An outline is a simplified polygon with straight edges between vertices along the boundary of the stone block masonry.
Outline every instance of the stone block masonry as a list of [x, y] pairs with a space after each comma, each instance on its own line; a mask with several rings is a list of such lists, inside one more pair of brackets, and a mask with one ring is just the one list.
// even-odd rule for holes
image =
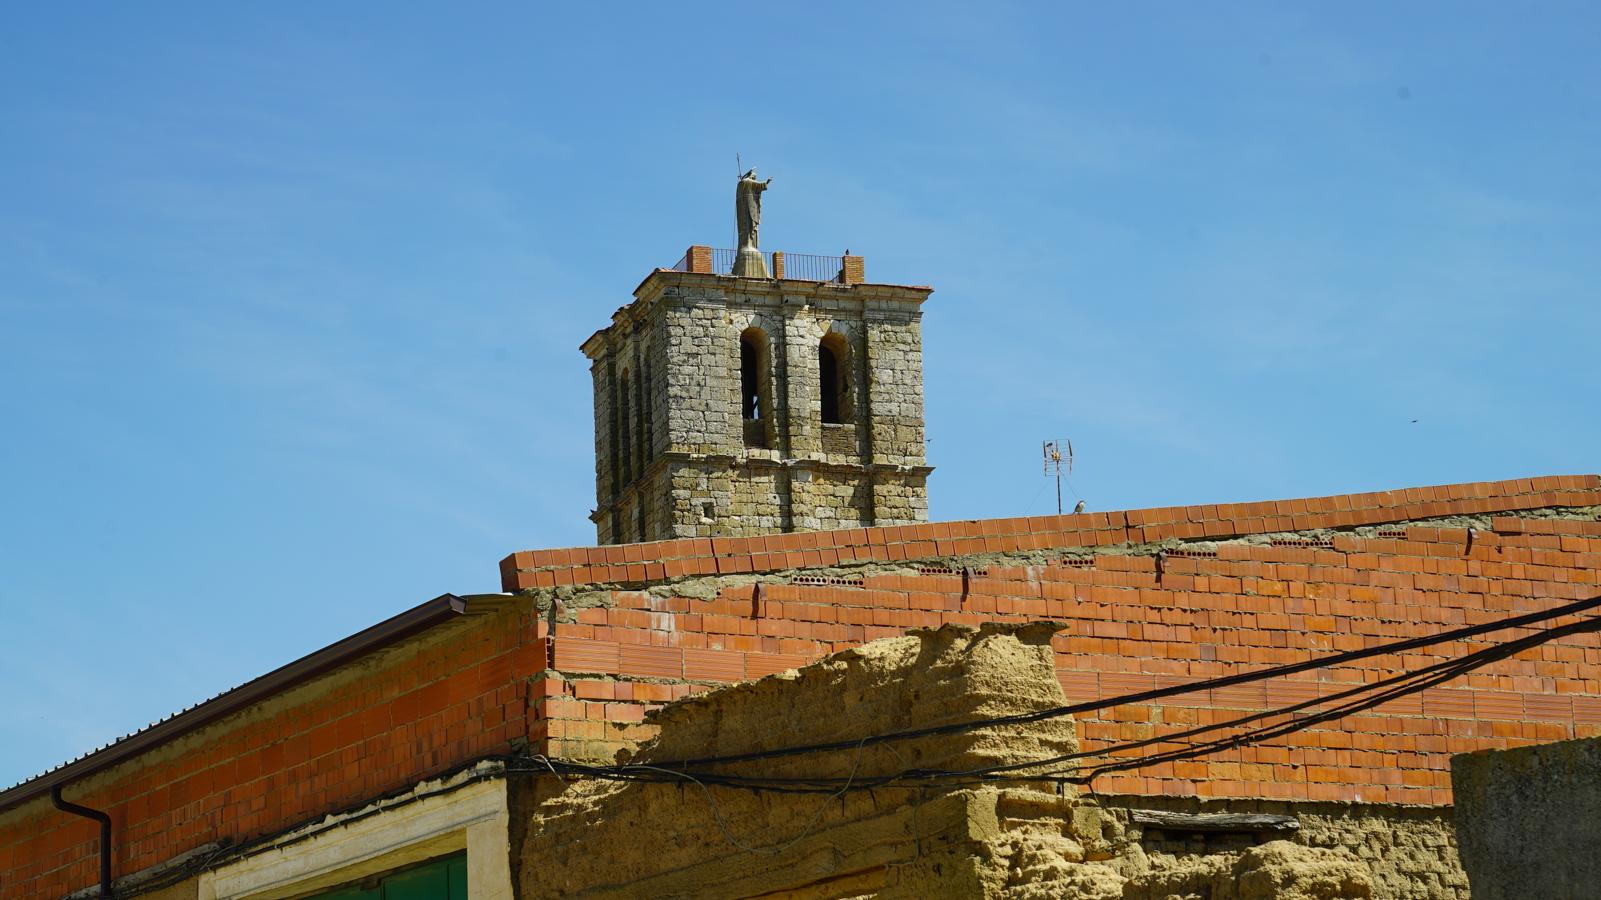
[[[637, 288], [634, 302], [616, 312], [611, 325], [585, 341], [594, 390], [597, 505], [593, 515], [599, 544], [781, 533], [918, 523], [927, 519], [920, 315], [930, 288], [866, 284], [859, 279], [833, 282], [738, 278], [702, 272], [657, 270]], [[862, 274], [860, 258], [850, 257], [847, 273]]]

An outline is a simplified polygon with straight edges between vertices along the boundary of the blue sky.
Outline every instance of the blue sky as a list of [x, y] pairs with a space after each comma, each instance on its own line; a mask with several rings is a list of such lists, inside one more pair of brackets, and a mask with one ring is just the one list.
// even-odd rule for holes
[[932, 512], [937, 520], [1044, 513], [1055, 504], [1037, 463], [1042, 438], [1071, 437], [1078, 455], [1071, 491], [1095, 509], [1286, 497], [1597, 469], [1601, 254], [1601, 28], [1586, 6], [1462, 4], [977, 5], [466, 5], [349, 4], [16, 6], [0, 34], [0, 618], [0, 785], [16, 781], [437, 594], [497, 590], [497, 561], [511, 550], [591, 542], [592, 456], [587, 366], [577, 348], [652, 267], [672, 264], [690, 243], [730, 244], [735, 152], [773, 178], [761, 235], [769, 250], [865, 253], [870, 280], [934, 284], [924, 323]]

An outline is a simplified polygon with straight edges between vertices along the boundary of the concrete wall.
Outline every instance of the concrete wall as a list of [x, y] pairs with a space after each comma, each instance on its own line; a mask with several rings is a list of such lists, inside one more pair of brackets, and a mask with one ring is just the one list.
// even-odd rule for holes
[[1485, 751], [1457, 756], [1452, 759], [1452, 782], [1457, 804], [1456, 831], [1463, 864], [1471, 881], [1474, 900], [1593, 898], [1601, 895], [1601, 738], [1589, 738], [1500, 751]]

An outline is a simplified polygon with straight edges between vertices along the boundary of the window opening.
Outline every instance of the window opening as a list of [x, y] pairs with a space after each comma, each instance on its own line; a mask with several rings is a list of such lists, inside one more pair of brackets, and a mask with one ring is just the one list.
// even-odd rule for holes
[[843, 337], [836, 333], [831, 333], [823, 338], [818, 350], [819, 366], [821, 410], [822, 421], [827, 424], [845, 424], [853, 421], [853, 406], [849, 381], [849, 349]]
[[760, 352], [749, 335], [741, 338], [741, 369], [742, 415], [746, 420], [757, 420], [762, 418], [762, 412], [759, 385], [759, 372]]
[[767, 448], [769, 427], [771, 419], [771, 389], [769, 377], [768, 346], [764, 335], [759, 329], [751, 328], [742, 333], [740, 340], [740, 359], [741, 409], [745, 446]]
[[621, 456], [622, 482], [627, 485], [633, 482], [633, 460], [634, 450], [631, 408], [632, 404], [631, 379], [628, 371], [624, 370], [620, 378], [619, 405], [618, 416], [620, 420], [620, 430], [619, 451]]
[[641, 449], [640, 454], [642, 467], [654, 458], [652, 391], [652, 373], [648, 356], [642, 366], [641, 377], [642, 406]]

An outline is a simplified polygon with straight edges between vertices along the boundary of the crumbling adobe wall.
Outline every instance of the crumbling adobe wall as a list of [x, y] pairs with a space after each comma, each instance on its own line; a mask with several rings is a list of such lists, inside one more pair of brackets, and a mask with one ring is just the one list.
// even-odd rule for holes
[[1207, 800], [1181, 797], [1099, 796], [1099, 802], [1127, 840], [1136, 843], [1154, 859], [1173, 858], [1181, 860], [1246, 850], [1260, 842], [1259, 835], [1243, 832], [1202, 833], [1171, 831], [1131, 822], [1134, 809], [1197, 814], [1268, 814], [1294, 817], [1300, 826], [1286, 838], [1303, 847], [1342, 850], [1369, 866], [1376, 896], [1396, 900], [1468, 900], [1468, 879], [1457, 853], [1451, 808], [1366, 804], [1287, 802], [1243, 799]]
[[1477, 900], [1532, 897], [1551, 898], [1589, 898], [1601, 892], [1601, 739], [1592, 738], [1500, 751], [1485, 751], [1453, 757], [1452, 776], [1458, 805], [1457, 834], [1464, 863]]
[[[1094, 803], [1045, 782], [948, 785], [910, 782], [828, 795], [757, 792], [699, 784], [652, 784], [531, 777], [514, 786], [515, 853], [521, 897], [783, 897], [800, 900], [853, 897], [1125, 900], [1190, 895], [1220, 900], [1371, 897], [1374, 877], [1366, 865], [1342, 849], [1304, 847], [1284, 841], [1192, 857], [1146, 855], [1136, 834]], [[699, 756], [745, 753], [785, 746], [856, 739], [885, 732], [1046, 709], [1063, 703], [1049, 641], [1054, 625], [924, 629], [835, 654], [813, 665], [678, 701], [654, 716], [659, 734], [628, 761], [652, 765]], [[1053, 717], [1041, 722], [719, 766], [717, 774], [856, 779], [920, 768], [967, 769], [1072, 752], [1077, 745], [1070, 720]]]
[[[770, 889], [795, 889], [817, 881], [916, 880], [930, 876], [880, 871], [921, 858], [912, 845], [927, 839], [931, 853], [920, 864], [932, 865], [955, 882], [976, 886], [978, 876], [962, 847], [984, 829], [972, 821], [970, 792], [927, 792], [911, 785], [829, 796], [756, 793], [724, 788], [580, 781], [534, 801], [521, 853], [523, 897], [571, 895], [660, 896], [706, 891], [726, 882], [728, 897], [754, 887], [746, 871], [759, 859]], [[1054, 625], [976, 629], [957, 626], [921, 631], [843, 651], [810, 666], [688, 698], [653, 715], [659, 734], [628, 761], [641, 764], [859, 738], [891, 731], [1050, 708], [1062, 704], [1049, 643]], [[1073, 752], [1077, 747], [1071, 721], [1060, 717], [1027, 729], [992, 729], [724, 766], [717, 772], [775, 777], [864, 777], [916, 768], [970, 768]], [[541, 779], [538, 788], [550, 791], [553, 779]]]
[[[845, 741], [912, 728], [932, 727], [1055, 707], [1065, 702], [1055, 677], [1050, 638], [1060, 627], [1051, 622], [1018, 625], [952, 626], [914, 632], [842, 651], [800, 670], [787, 671], [663, 708], [654, 718], [660, 737], [642, 748], [635, 761], [643, 763], [750, 752], [811, 743]], [[1057, 716], [1027, 727], [989, 727], [954, 734], [877, 744], [820, 757], [809, 754], [722, 767], [721, 771], [759, 770], [763, 775], [844, 775], [921, 768], [966, 769], [1072, 753], [1078, 749], [1071, 719]]]

